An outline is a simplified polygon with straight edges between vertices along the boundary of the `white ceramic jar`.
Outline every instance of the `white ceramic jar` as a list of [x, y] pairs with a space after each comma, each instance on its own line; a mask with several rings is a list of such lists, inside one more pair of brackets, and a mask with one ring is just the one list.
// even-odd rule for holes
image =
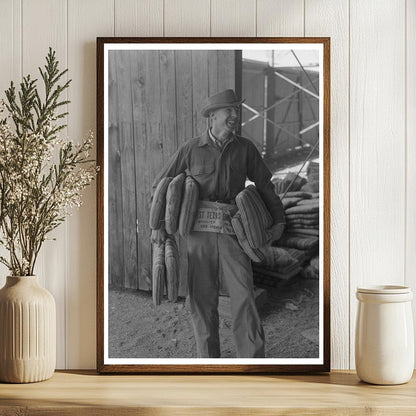
[[357, 289], [356, 295], [359, 302], [356, 327], [355, 352], [355, 361], [357, 374], [361, 380], [368, 383], [386, 385], [407, 383], [412, 376], [414, 365], [414, 335], [411, 302], [413, 295], [409, 287], [385, 285], [387, 286], [375, 286]]

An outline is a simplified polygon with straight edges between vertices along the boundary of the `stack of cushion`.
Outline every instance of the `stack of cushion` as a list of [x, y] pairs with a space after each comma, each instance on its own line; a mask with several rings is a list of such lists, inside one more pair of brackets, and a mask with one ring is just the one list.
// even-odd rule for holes
[[237, 212], [233, 217], [231, 221], [233, 228], [238, 240], [240, 245], [253, 262], [260, 262], [264, 260], [264, 253], [262, 248], [252, 248], [249, 243], [247, 239], [246, 233], [241, 218], [240, 212]]
[[303, 192], [292, 192], [290, 196], [286, 195], [282, 200], [285, 208], [286, 228], [286, 232], [291, 235], [312, 236], [319, 237], [319, 198], [312, 198], [312, 194]]
[[163, 178], [157, 186], [153, 197], [150, 212], [149, 224], [152, 230], [156, 230], [165, 229], [168, 234], [172, 235], [179, 231], [180, 235], [184, 236], [188, 234], [192, 228], [195, 221], [198, 208], [199, 191], [197, 182], [190, 176], [187, 177], [183, 172], [174, 178], [170, 177]]
[[173, 179], [172, 177], [166, 177], [161, 180], [157, 186], [153, 196], [150, 212], [149, 225], [151, 229], [156, 230], [163, 228], [165, 216], [166, 202], [166, 195], [168, 187], [170, 183]]
[[[253, 270], [254, 270], [256, 276], [256, 280], [274, 286], [280, 281], [287, 281], [301, 271], [301, 265], [303, 260], [297, 251], [297, 250], [271, 246], [264, 249], [264, 260], [258, 265], [254, 266]], [[291, 252], [290, 250], [295, 250]]]
[[160, 305], [163, 296], [164, 286], [166, 276], [165, 257], [165, 242], [160, 244], [153, 244], [153, 253], [152, 276], [152, 291], [153, 303], [156, 305]]
[[288, 172], [284, 178], [279, 180], [278, 179], [275, 183], [275, 191], [277, 194], [284, 193], [290, 186], [290, 191], [298, 191], [306, 184], [307, 180], [293, 172]]
[[262, 248], [267, 242], [269, 237], [266, 231], [273, 225], [273, 219], [266, 206], [254, 185], [250, 185], [239, 193], [236, 198], [236, 203], [241, 216], [241, 220], [244, 228], [247, 240], [252, 248]]
[[177, 244], [173, 236], [169, 236], [166, 241], [160, 244], [153, 244], [153, 256], [152, 279], [152, 290], [153, 302], [156, 306], [161, 304], [166, 284], [166, 290], [169, 301], [176, 302], [178, 297], [179, 279], [179, 252]]
[[287, 235], [287, 234], [281, 237], [278, 242], [279, 246], [284, 247], [293, 248], [301, 250], [313, 250], [319, 247], [319, 237], [315, 236], [305, 236]]
[[319, 256], [317, 256], [312, 258], [308, 266], [302, 271], [302, 275], [304, 278], [313, 279], [319, 279]]
[[156, 188], [152, 201], [150, 212], [149, 224], [152, 230], [166, 230], [168, 237], [164, 243], [158, 244], [153, 244], [152, 283], [152, 289], [153, 301], [155, 305], [159, 305], [162, 301], [163, 295], [165, 292], [165, 284], [168, 298], [171, 302], [175, 302], [178, 296], [179, 278], [179, 250], [173, 235], [178, 232], [183, 236], [187, 234], [192, 227], [196, 217], [198, 202], [199, 190], [196, 181], [191, 177], [187, 177], [183, 172], [174, 178], [170, 177], [162, 178]]
[[[282, 201], [285, 211], [286, 227], [284, 235], [276, 242], [277, 247], [284, 249], [297, 261], [300, 266], [305, 267], [304, 265], [309, 263], [310, 259], [316, 255], [319, 249], [319, 194], [305, 192], [303, 191], [287, 192], [285, 196], [281, 195]], [[311, 274], [311, 269], [309, 268], [307, 273]]]
[[175, 234], [178, 229], [179, 219], [183, 196], [183, 189], [186, 173], [182, 173], [177, 176], [169, 183], [166, 194], [165, 224], [165, 228], [167, 233], [171, 235]]
[[174, 237], [168, 237], [165, 242], [165, 258], [166, 276], [166, 280], [167, 292], [168, 300], [172, 302], [176, 302], [178, 297], [179, 279], [179, 252], [177, 244]]
[[257, 190], [254, 185], [250, 185], [239, 193], [236, 198], [236, 203], [238, 211], [232, 219], [232, 224], [234, 231], [241, 246], [248, 256], [255, 262], [261, 262], [264, 258], [263, 251], [268, 242], [269, 236], [267, 230], [273, 225], [273, 219]]

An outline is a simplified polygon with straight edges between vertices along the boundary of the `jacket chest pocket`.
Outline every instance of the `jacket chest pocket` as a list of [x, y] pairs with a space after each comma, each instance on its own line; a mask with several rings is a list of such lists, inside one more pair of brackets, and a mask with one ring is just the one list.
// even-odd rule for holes
[[212, 174], [214, 172], [215, 168], [213, 164], [197, 164], [193, 166], [192, 166], [190, 170], [192, 176], [195, 177]]
[[191, 175], [199, 185], [201, 191], [203, 195], [208, 192], [212, 186], [210, 186], [213, 182], [215, 168], [214, 164], [197, 164], [193, 165], [190, 169], [190, 173]]

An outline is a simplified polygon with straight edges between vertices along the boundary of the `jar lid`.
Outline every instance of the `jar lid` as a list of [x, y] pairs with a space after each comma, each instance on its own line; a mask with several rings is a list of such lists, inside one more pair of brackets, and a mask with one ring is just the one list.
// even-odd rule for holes
[[357, 290], [358, 293], [362, 293], [383, 294], [401, 294], [410, 293], [411, 291], [410, 287], [405, 286], [393, 285], [372, 285], [374, 286], [362, 287], [358, 287]]

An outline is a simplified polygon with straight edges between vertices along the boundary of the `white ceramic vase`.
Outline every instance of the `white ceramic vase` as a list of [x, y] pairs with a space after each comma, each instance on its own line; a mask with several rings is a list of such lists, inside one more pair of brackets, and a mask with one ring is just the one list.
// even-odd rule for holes
[[358, 288], [356, 295], [359, 301], [356, 328], [355, 351], [355, 361], [357, 374], [361, 380], [368, 383], [384, 385], [402, 384], [408, 382], [412, 376], [414, 365], [414, 335], [411, 302], [413, 295], [410, 288], [402, 286], [375, 286], [367, 288]]
[[47, 290], [39, 286], [37, 276], [24, 276], [20, 277], [8, 276], [5, 285], [0, 291], [0, 381], [14, 383], [23, 383], [36, 382], [48, 379], [53, 375], [56, 364], [56, 314], [54, 298]]

